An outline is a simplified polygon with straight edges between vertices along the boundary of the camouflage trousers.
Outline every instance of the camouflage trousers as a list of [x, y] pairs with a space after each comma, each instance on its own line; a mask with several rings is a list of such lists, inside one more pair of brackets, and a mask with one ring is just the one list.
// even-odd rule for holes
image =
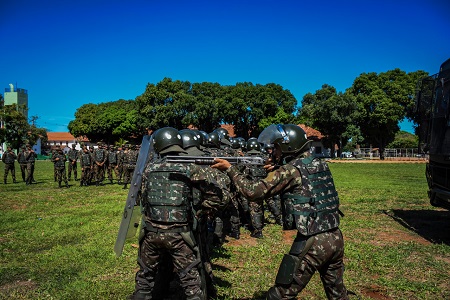
[[90, 183], [91, 177], [91, 167], [89, 166], [85, 167], [83, 167], [81, 171], [81, 177], [80, 181], [83, 183], [87, 184]]
[[348, 299], [347, 292], [343, 281], [344, 267], [343, 257], [344, 255], [344, 243], [342, 234], [339, 228], [328, 232], [318, 234], [314, 236], [312, 245], [302, 259], [294, 275], [291, 285], [284, 285], [276, 284], [276, 288], [280, 292], [282, 299], [296, 299], [297, 294], [301, 292], [306, 286], [316, 271], [318, 271], [326, 294], [329, 300]]
[[77, 162], [75, 161], [73, 162], [69, 162], [68, 165], [68, 169], [67, 174], [68, 172], [67, 178], [68, 176], [68, 180], [71, 180], [71, 175], [73, 171], [74, 179], [77, 180]]
[[93, 173], [93, 177], [92, 179], [96, 182], [101, 182], [103, 181], [105, 176], [105, 172], [104, 165], [101, 165], [101, 166], [94, 162], [92, 171]]
[[118, 164], [108, 164], [107, 166], [107, 170], [108, 180], [112, 181], [113, 179], [113, 171], [115, 174], [116, 179], [119, 179], [119, 169], [117, 165]]
[[134, 172], [135, 166], [136, 165], [131, 165], [128, 165], [124, 166], [123, 172], [123, 183], [127, 184], [131, 183], [131, 180]]
[[27, 174], [26, 181], [29, 185], [30, 184], [34, 181], [34, 176], [35, 164], [34, 162], [31, 162], [27, 163]]
[[56, 179], [59, 183], [63, 182], [67, 183], [67, 180], [66, 171], [65, 167], [56, 167], [55, 169], [56, 175]]
[[27, 164], [25, 163], [20, 163], [20, 166], [21, 176], [24, 182], [26, 181], [27, 175]]
[[201, 277], [197, 266], [202, 262], [198, 261], [195, 253], [183, 238], [180, 233], [172, 232], [154, 232], [146, 230], [144, 238], [140, 242], [138, 261], [139, 269], [136, 274], [135, 279], [135, 286], [134, 299], [141, 299], [150, 300], [162, 295], [155, 295], [155, 282], [160, 264], [162, 264], [166, 261], [165, 256], [170, 255], [173, 264], [173, 268], [179, 277], [180, 284], [184, 289], [184, 293], [187, 299], [204, 300], [204, 295], [201, 289]]
[[7, 180], [7, 176], [10, 171], [11, 173], [11, 175], [14, 183], [16, 181], [15, 172], [15, 165], [13, 164], [9, 164], [5, 163], [4, 174], [4, 181], [6, 184]]

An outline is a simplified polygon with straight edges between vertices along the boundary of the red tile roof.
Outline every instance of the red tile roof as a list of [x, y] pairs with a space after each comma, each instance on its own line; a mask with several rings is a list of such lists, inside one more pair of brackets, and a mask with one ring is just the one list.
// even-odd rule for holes
[[75, 140], [75, 137], [69, 133], [67, 132], [47, 132], [47, 136], [49, 141], [71, 141]]

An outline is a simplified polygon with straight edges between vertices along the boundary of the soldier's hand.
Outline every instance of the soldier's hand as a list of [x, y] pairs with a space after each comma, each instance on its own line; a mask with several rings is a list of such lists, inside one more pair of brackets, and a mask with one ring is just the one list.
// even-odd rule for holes
[[231, 165], [227, 160], [218, 158], [215, 158], [214, 160], [216, 163], [210, 166], [213, 168], [216, 168], [222, 171], [224, 171], [228, 169]]

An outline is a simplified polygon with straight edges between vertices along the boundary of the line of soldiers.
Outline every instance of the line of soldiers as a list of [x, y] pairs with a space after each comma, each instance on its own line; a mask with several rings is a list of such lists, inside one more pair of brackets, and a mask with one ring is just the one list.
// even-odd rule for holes
[[[119, 147], [109, 146], [99, 141], [96, 148], [93, 147], [83, 146], [81, 150], [76, 150], [76, 144], [73, 144], [66, 156], [60, 147], [56, 148], [52, 153], [52, 161], [54, 164], [54, 178], [61, 188], [63, 183], [69, 188], [68, 181], [71, 181], [72, 173], [76, 182], [78, 179], [78, 162], [81, 169], [80, 186], [87, 186], [93, 184], [97, 186], [103, 185], [105, 179], [109, 180], [110, 184], [114, 184], [114, 176], [118, 184], [124, 184], [124, 190], [131, 181], [132, 174], [133, 174], [139, 151], [139, 146], [124, 145], [123, 147]], [[67, 163], [67, 173], [66, 170], [66, 161]]]
[[[285, 214], [293, 217], [298, 233], [289, 253], [285, 255], [278, 271], [275, 284], [267, 293], [267, 299], [295, 299], [297, 295], [307, 284], [317, 270], [320, 274], [328, 299], [349, 299], [343, 281], [343, 238], [339, 228], [339, 200], [327, 163], [308, 154], [310, 142], [301, 128], [292, 124], [268, 126], [257, 140], [247, 141], [245, 154], [239, 139], [229, 139], [227, 131], [221, 128], [208, 134], [197, 130], [179, 130], [169, 127], [161, 128], [154, 132], [151, 143], [154, 152], [147, 161], [141, 185], [140, 202], [143, 219], [142, 229], [139, 237], [138, 270], [135, 277], [135, 290], [129, 299], [139, 300], [164, 299], [174, 278], [178, 281], [183, 294], [176, 299], [201, 300], [214, 298], [216, 294], [209, 255], [214, 237], [222, 244], [227, 220], [230, 227], [227, 234], [236, 239], [240, 238], [240, 229], [243, 220], [248, 221], [253, 237], [262, 238], [263, 215], [263, 199], [271, 208], [271, 202], [291, 202], [290, 211], [284, 210]], [[261, 140], [268, 140], [262, 144], [271, 147], [272, 152], [266, 166], [232, 165], [226, 159], [230, 157], [257, 155], [262, 156]], [[214, 165], [210, 166], [170, 159], [174, 156], [215, 157]], [[278, 224], [282, 224], [281, 203], [272, 207], [274, 218]]]
[[21, 150], [17, 156], [12, 149], [8, 144], [6, 152], [2, 156], [2, 161], [4, 164], [4, 184], [7, 184], [7, 178], [9, 173], [11, 173], [13, 183], [17, 183], [16, 179], [15, 164], [15, 160], [17, 160], [19, 164], [21, 173], [22, 180], [27, 184], [25, 185], [30, 185], [35, 182], [34, 176], [35, 162], [37, 155], [32, 148], [30, 144], [28, 144], [21, 147]]

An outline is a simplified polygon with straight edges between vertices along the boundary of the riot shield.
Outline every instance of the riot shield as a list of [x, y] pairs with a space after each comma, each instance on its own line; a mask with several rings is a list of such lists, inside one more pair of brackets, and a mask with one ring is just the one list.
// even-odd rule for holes
[[134, 237], [139, 226], [140, 218], [141, 220], [140, 207], [137, 201], [138, 193], [140, 189], [144, 170], [147, 161], [152, 152], [152, 141], [151, 136], [145, 135], [142, 141], [138, 158], [131, 182], [124, 210], [123, 212], [118, 234], [114, 248], [114, 251], [118, 257], [122, 254], [124, 244], [126, 239]]

